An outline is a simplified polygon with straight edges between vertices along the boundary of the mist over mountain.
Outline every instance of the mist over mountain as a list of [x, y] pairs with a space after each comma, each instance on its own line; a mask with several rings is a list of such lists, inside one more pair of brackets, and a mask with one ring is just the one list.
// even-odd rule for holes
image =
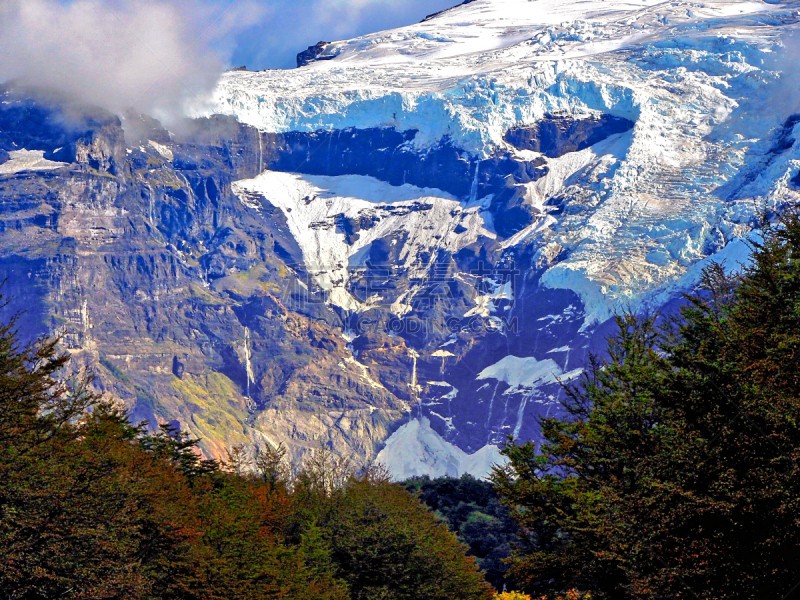
[[0, 10], [0, 81], [14, 80], [26, 85], [57, 90], [118, 114], [136, 110], [169, 121], [183, 117], [187, 107], [205, 99], [228, 64], [232, 50], [231, 36], [260, 18], [264, 11], [251, 1], [225, 7], [202, 1], [182, 2], [147, 0], [136, 2], [125, 0], [81, 0], [73, 2], [59, 2], [55, 0], [10, 0]]

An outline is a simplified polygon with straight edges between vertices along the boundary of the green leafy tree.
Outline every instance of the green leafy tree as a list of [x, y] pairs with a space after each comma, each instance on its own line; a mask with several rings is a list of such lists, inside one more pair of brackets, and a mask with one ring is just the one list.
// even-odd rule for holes
[[307, 553], [316, 552], [314, 562], [331, 569], [335, 577], [346, 584], [351, 600], [487, 599], [491, 597], [491, 588], [477, 569], [474, 559], [465, 555], [465, 548], [432, 513], [401, 485], [391, 483], [386, 469], [370, 464], [357, 469], [348, 461], [323, 450], [312, 454], [289, 484], [297, 511], [288, 522], [295, 538], [300, 540]]
[[334, 572], [348, 584], [352, 600], [421, 600], [482, 599], [491, 598], [491, 589], [478, 571], [474, 559], [465, 556], [465, 548], [443, 524], [437, 522], [433, 515], [401, 486], [385, 482], [373, 482], [354, 479], [331, 494], [318, 521], [323, 536], [329, 544]]
[[469, 548], [468, 554], [475, 557], [488, 582], [500, 591], [509, 583], [506, 579], [507, 565], [503, 562], [510, 556], [510, 548], [517, 529], [507, 507], [501, 504], [497, 493], [490, 482], [476, 479], [468, 474], [457, 479], [448, 477], [432, 479], [428, 477], [414, 478], [403, 483], [406, 489], [418, 496], [423, 503], [445, 522], [450, 530], [457, 534], [459, 540]]

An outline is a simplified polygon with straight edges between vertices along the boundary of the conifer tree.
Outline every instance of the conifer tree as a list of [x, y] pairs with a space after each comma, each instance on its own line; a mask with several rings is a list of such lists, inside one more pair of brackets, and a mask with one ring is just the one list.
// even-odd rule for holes
[[691, 299], [675, 322], [624, 315], [618, 318], [619, 334], [611, 341], [607, 360], [594, 362], [581, 386], [568, 389], [567, 416], [542, 420], [543, 445], [510, 443], [504, 451], [511, 464], [495, 473], [495, 484], [525, 530], [525, 540], [513, 561], [512, 574], [532, 596], [554, 598], [568, 590], [598, 598], [783, 598], [800, 579], [800, 294], [800, 218], [791, 210], [777, 225], [765, 224], [763, 242], [753, 245], [752, 263], [735, 279], [728, 278], [720, 266], [706, 271], [703, 289]]

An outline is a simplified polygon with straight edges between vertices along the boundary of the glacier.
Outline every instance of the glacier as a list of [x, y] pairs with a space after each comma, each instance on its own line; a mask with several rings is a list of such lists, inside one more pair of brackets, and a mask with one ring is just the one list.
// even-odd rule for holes
[[[291, 71], [227, 72], [218, 84], [211, 103], [195, 116], [229, 115], [265, 134], [390, 130], [413, 133], [398, 151], [431, 157], [444, 148], [455, 151], [474, 179], [467, 195], [446, 191], [446, 173], [440, 186], [398, 185], [360, 174], [281, 173], [268, 169], [233, 186], [245, 205], [256, 212], [265, 204], [277, 206], [286, 218], [313, 279], [351, 331], [352, 315], [380, 312], [404, 319], [414, 314], [426, 276], [450, 256], [450, 289], [470, 288], [458, 315], [482, 322], [481, 340], [428, 333], [404, 334], [405, 353], [416, 352], [427, 377], [457, 389], [449, 398], [433, 385], [410, 383], [408, 402], [428, 412], [396, 430], [379, 456], [401, 474], [461, 473], [467, 457], [481, 451], [490, 456], [508, 434], [535, 437], [536, 415], [548, 414], [560, 399], [559, 381], [576, 378], [587, 355], [601, 347], [612, 317], [621, 310], [659, 310], [696, 285], [703, 266], [720, 259], [732, 270], [747, 261], [747, 236], [755, 236], [760, 215], [797, 200], [800, 177], [799, 119], [800, 97], [793, 76], [800, 16], [800, 2], [651, 0], [474, 0], [414, 25], [330, 44], [325, 51], [330, 58]], [[510, 144], [508, 132], [564, 118], [579, 124], [605, 118], [632, 124], [591, 144], [547, 155]], [[492, 158], [514, 162], [535, 173], [517, 182], [515, 201], [530, 217], [517, 228], [500, 222], [511, 213], [500, 187], [482, 196], [480, 178]], [[356, 272], [375, 260], [375, 248], [390, 238], [399, 249], [395, 260], [406, 283], [369, 297], [356, 297]], [[515, 266], [512, 276], [477, 277], [462, 258], [469, 252]], [[379, 341], [354, 335], [351, 346], [360, 361], [377, 360]], [[368, 223], [354, 233], [341, 223]], [[515, 317], [524, 331], [512, 331]]]
[[[785, 116], [758, 110], [782, 84], [780, 71], [768, 69], [785, 36], [795, 29], [800, 3], [770, 4], [752, 1], [668, 2], [478, 0], [416, 25], [332, 44], [337, 58], [292, 71], [228, 72], [217, 87], [211, 112], [227, 114], [267, 132], [379, 127], [420, 131], [413, 144], [425, 148], [448, 136], [456, 146], [481, 157], [508, 145], [502, 137], [511, 127], [534, 123], [550, 112], [605, 113], [631, 118], [637, 123], [631, 134], [568, 157], [548, 160], [549, 176], [529, 185], [532, 204], [563, 193], [590, 209], [549, 223], [546, 236], [569, 251], [571, 257], [551, 268], [542, 283], [579, 291], [587, 307], [587, 320], [596, 324], [665, 281], [678, 278], [702, 257], [706, 244], [724, 245], [749, 231], [754, 214], [751, 199], [778, 197], [797, 167], [788, 156], [771, 165], [772, 174], [718, 199], [719, 190], [734, 181], [747, 156]], [[513, 240], [518, 243], [528, 235], [543, 235], [541, 222]]]

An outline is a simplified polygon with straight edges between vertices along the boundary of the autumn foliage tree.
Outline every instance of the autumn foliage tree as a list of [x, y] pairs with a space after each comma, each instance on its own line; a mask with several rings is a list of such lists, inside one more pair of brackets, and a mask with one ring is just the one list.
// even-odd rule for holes
[[542, 420], [544, 444], [510, 444], [504, 452], [511, 462], [494, 476], [497, 487], [523, 527], [526, 536], [512, 563], [513, 576], [532, 597], [556, 598], [568, 590], [598, 598], [784, 598], [800, 580], [800, 274], [800, 218], [791, 212], [774, 225], [765, 225], [763, 241], [754, 245], [751, 263], [738, 278], [730, 279], [720, 265], [706, 270], [702, 292], [691, 298], [676, 321], [625, 315], [618, 318], [619, 334], [611, 341], [607, 360], [594, 363], [580, 386], [568, 389], [567, 416]]
[[232, 450], [230, 460], [222, 464], [201, 458], [194, 439], [171, 427], [163, 426], [155, 433], [131, 423], [123, 410], [91, 393], [91, 376], [83, 375], [64, 382], [60, 377], [70, 359], [58, 353], [55, 340], [19, 346], [12, 325], [0, 328], [0, 600], [90, 599], [166, 599], [195, 600], [276, 599], [313, 600], [459, 598], [465, 600], [491, 598], [490, 589], [453, 535], [403, 489], [377, 476], [375, 470], [330, 469], [330, 460], [313, 460], [298, 474], [291, 473], [281, 448], [263, 448], [252, 457], [242, 448]]

